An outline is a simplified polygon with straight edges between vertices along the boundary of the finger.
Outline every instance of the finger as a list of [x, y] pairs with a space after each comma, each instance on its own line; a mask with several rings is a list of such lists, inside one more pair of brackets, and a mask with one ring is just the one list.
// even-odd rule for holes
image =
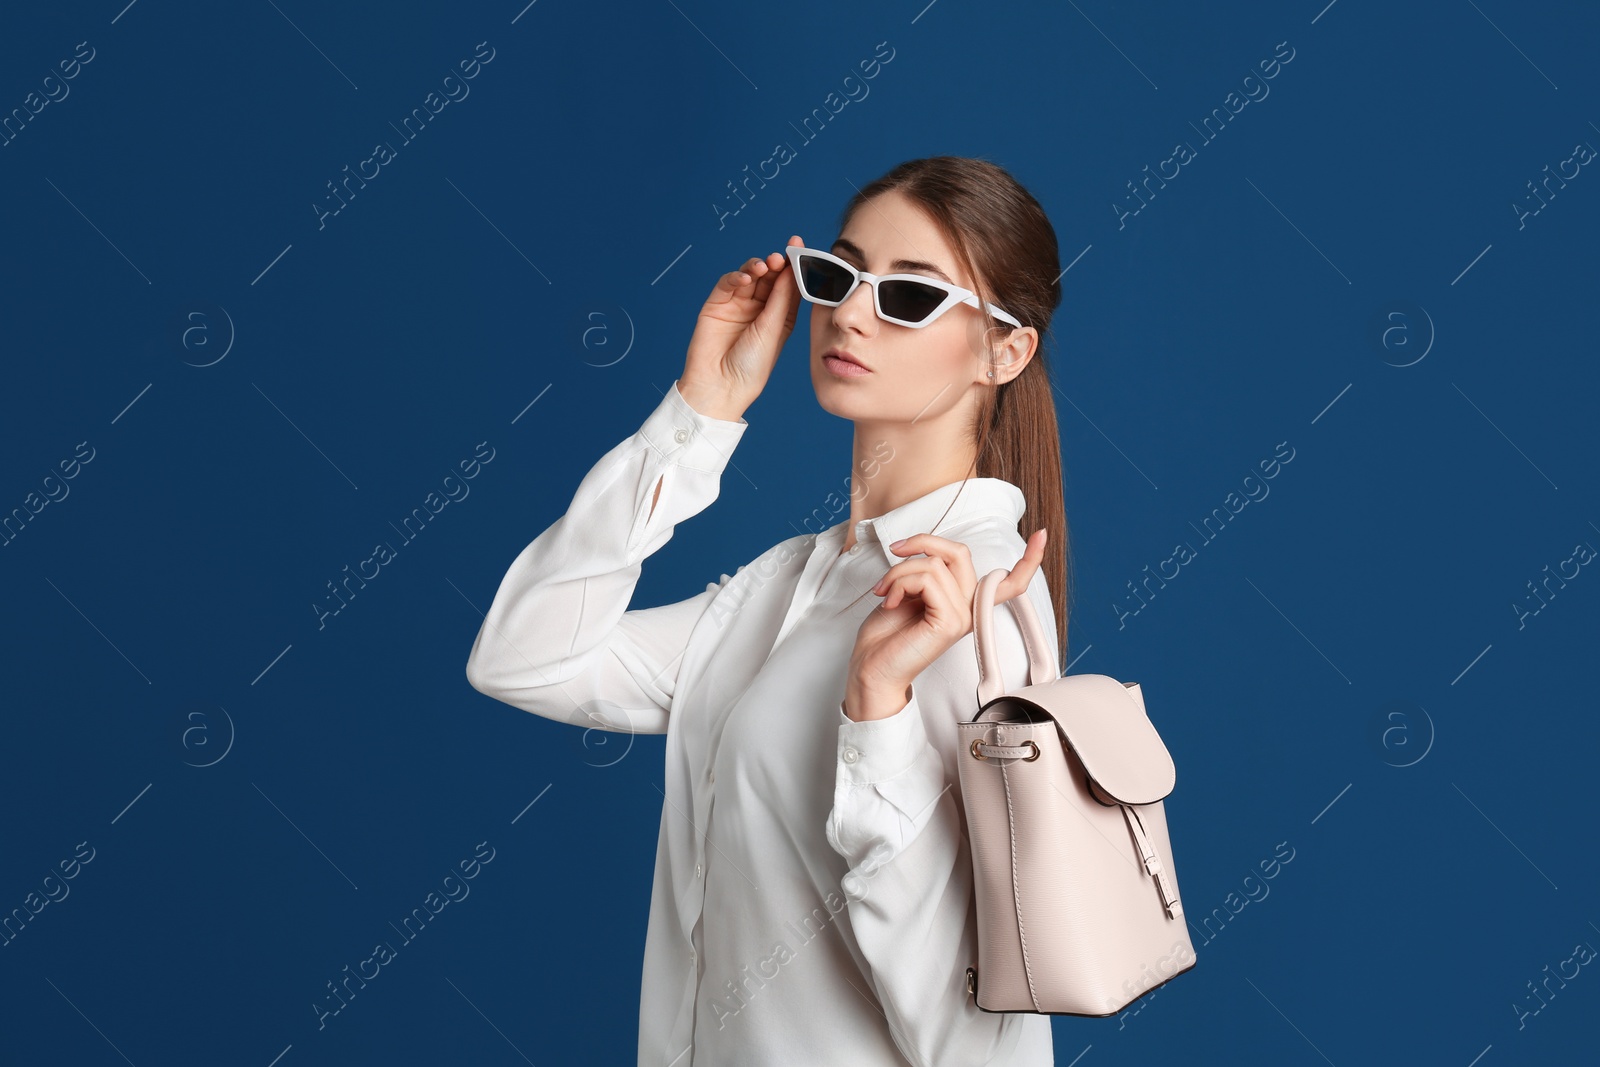
[[898, 587], [902, 598], [908, 591], [920, 595], [929, 582], [936, 581], [940, 573], [949, 575], [949, 569], [941, 559], [925, 556], [895, 564], [884, 576], [874, 590], [885, 598], [886, 606], [893, 606], [899, 600], [890, 601]]
[[927, 577], [920, 595], [924, 603], [925, 617], [941, 631], [948, 627], [959, 628], [961, 623], [963, 598], [959, 580], [940, 560], [923, 572]]
[[[790, 270], [788, 279], [781, 286], [778, 302], [783, 310], [783, 336], [787, 337], [792, 331], [796, 323], [801, 299], [798, 280], [794, 276], [795, 271]], [[784, 247], [795, 246], [805, 247], [801, 235], [791, 235]], [[787, 252], [783, 256], [787, 265]]]
[[781, 280], [781, 274], [787, 261], [783, 254], [774, 252], [768, 255], [763, 262], [765, 269], [758, 278], [755, 288], [755, 299], [765, 302], [777, 283]]
[[996, 591], [996, 604], [1001, 603], [1026, 590], [1042, 564], [1048, 533], [1047, 528], [1041, 528], [1028, 538], [1024, 554], [1018, 563], [998, 585]]
[[793, 330], [796, 324], [800, 307], [803, 301], [800, 293], [799, 282], [793, 270], [789, 270], [786, 277], [780, 284], [777, 297], [774, 303], [778, 305], [783, 315], [782, 324], [783, 336], [787, 337]]
[[765, 303], [768, 294], [772, 289], [786, 259], [781, 253], [772, 253], [765, 257], [750, 257], [738, 271], [730, 272], [730, 297], [737, 296]]
[[750, 257], [742, 264], [740, 268], [725, 275], [725, 279], [730, 280], [734, 289], [747, 286], [760, 277], [766, 270], [765, 262], [759, 257]]
[[902, 540], [897, 547], [891, 545], [891, 551], [898, 555], [914, 555], [920, 552], [932, 558], [941, 559], [961, 581], [963, 587], [976, 587], [977, 579], [971, 560], [970, 549], [962, 542], [925, 533], [918, 533]]
[[921, 602], [923, 618], [937, 632], [963, 633], [970, 629], [970, 605], [963, 596], [956, 577], [942, 563], [937, 562], [906, 577], [894, 585], [884, 605], [891, 610], [901, 602], [914, 596]]
[[738, 270], [728, 272], [720, 276], [709, 298], [707, 303], [725, 303], [734, 298], [740, 288], [748, 284], [751, 279], [743, 271]]
[[890, 585], [896, 580], [904, 575], [918, 571], [933, 565], [936, 561], [931, 557], [922, 556], [917, 558], [896, 563], [889, 568], [873, 588], [873, 592], [885, 596]]
[[892, 610], [910, 598], [925, 599], [924, 593], [931, 580], [930, 573], [926, 570], [904, 573], [888, 584], [883, 605], [886, 610]]
[[744, 263], [738, 271], [733, 272], [737, 284], [735, 288], [742, 289], [750, 287], [759, 277], [762, 271], [762, 266], [759, 260], [752, 258]]
[[907, 575], [938, 571], [950, 574], [958, 592], [962, 591], [959, 575], [953, 574], [943, 558], [936, 556], [920, 555], [891, 566], [879, 581], [873, 588], [873, 592], [886, 597], [894, 582]]
[[997, 587], [996, 602], [1002, 602], [1026, 590], [1042, 564], [1044, 549], [1047, 539], [1047, 530], [1042, 528], [1029, 537], [1023, 556]]
[[758, 295], [766, 300], [760, 319], [763, 326], [781, 329], [780, 337], [785, 337], [791, 332], [796, 321], [800, 300], [798, 284], [793, 280], [793, 270], [781, 271], [770, 274], [762, 280], [766, 286], [765, 290], [758, 289]]

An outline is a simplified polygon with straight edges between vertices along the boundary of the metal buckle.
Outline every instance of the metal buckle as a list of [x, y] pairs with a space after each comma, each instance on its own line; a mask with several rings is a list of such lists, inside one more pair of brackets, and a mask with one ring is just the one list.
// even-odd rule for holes
[[[981, 760], [991, 759], [980, 749], [984, 742], [981, 738], [977, 738], [971, 743], [970, 750], [974, 758]], [[1023, 761], [1030, 762], [1037, 760], [1041, 753], [1038, 745], [1031, 740], [1025, 740], [1022, 744], [1032, 749], [1032, 755], [1020, 757]]]

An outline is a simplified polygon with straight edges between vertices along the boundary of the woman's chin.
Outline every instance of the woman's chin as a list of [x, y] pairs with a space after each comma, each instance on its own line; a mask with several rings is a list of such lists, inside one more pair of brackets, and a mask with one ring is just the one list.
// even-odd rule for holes
[[829, 413], [842, 418], [853, 419], [861, 417], [871, 405], [863, 398], [861, 390], [863, 383], [835, 376], [824, 368], [814, 367], [811, 377], [814, 393], [821, 408]]

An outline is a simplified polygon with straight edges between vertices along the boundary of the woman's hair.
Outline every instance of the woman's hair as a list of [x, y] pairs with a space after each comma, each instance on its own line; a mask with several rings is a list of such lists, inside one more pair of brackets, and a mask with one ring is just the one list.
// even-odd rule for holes
[[[1049, 531], [1042, 568], [1051, 595], [1062, 671], [1066, 665], [1069, 549], [1058, 426], [1046, 353], [1052, 315], [1062, 298], [1058, 244], [1054, 229], [1038, 201], [1003, 168], [984, 159], [938, 156], [905, 161], [858, 191], [842, 212], [839, 228], [842, 232], [858, 209], [880, 194], [895, 190], [917, 204], [936, 223], [971, 279], [980, 302], [989, 301], [1040, 332], [1039, 348], [1021, 374], [1002, 385], [986, 390], [970, 438], [976, 449], [976, 476], [1005, 479], [1021, 488], [1027, 505], [1017, 531], [1023, 538], [1042, 526]], [[990, 317], [985, 335], [986, 357], [992, 365], [998, 352], [991, 340], [1004, 337], [1011, 328]]]

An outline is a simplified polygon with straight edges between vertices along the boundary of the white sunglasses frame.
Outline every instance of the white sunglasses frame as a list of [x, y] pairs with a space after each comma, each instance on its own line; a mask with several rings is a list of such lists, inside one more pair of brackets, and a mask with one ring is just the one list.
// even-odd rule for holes
[[[976, 295], [970, 290], [931, 276], [906, 273], [879, 276], [859, 269], [842, 259], [820, 249], [790, 245], [785, 250], [795, 275], [797, 288], [804, 300], [825, 306], [837, 307], [850, 297], [864, 281], [871, 286], [875, 313], [881, 320], [917, 330], [928, 326], [957, 304], [965, 304], [977, 309], [980, 305]], [[909, 280], [945, 291], [945, 299], [925, 318], [914, 322], [893, 317], [885, 313], [880, 301], [878, 283], [893, 280]], [[799, 257], [804, 254], [821, 258], [848, 270], [855, 277], [850, 287], [839, 301], [821, 300], [808, 295], [800, 280], [803, 275]], [[1022, 327], [1020, 321], [991, 303], [982, 304], [990, 315], [1016, 328]]]

